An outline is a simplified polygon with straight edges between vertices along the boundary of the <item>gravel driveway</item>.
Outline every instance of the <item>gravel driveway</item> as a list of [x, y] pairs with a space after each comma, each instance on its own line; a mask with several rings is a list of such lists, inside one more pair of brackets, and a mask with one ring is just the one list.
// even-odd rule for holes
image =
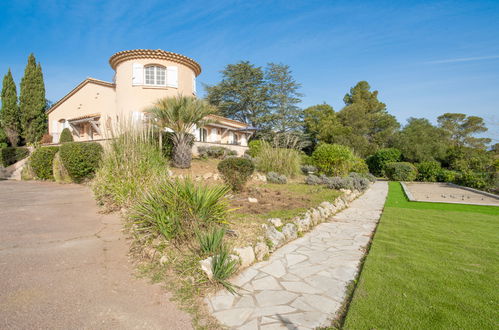
[[145, 280], [134, 277], [134, 268], [127, 258], [128, 245], [121, 231], [121, 223], [118, 216], [100, 214], [89, 189], [79, 185], [63, 185], [45, 182], [30, 182], [0, 181], [0, 329], [191, 329], [190, 317], [177, 309], [163, 289], [157, 285], [151, 285]]

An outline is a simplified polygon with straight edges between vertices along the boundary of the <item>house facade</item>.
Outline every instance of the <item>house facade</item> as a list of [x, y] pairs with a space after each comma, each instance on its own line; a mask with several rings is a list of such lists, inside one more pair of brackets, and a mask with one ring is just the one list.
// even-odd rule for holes
[[[75, 141], [102, 141], [111, 136], [113, 125], [117, 125], [121, 121], [128, 120], [139, 123], [144, 121], [145, 115], [144, 111], [160, 98], [182, 95], [187, 96], [196, 96], [196, 78], [201, 72], [201, 66], [192, 59], [182, 55], [162, 50], [152, 50], [139, 49], [119, 52], [111, 56], [109, 63], [115, 72], [113, 83], [91, 78], [87, 78], [51, 107], [48, 112], [49, 128], [49, 133], [53, 138], [53, 143], [58, 143], [61, 132], [65, 128], [69, 128]], [[248, 140], [252, 133], [247, 124], [220, 116], [213, 115], [211, 124], [204, 127], [195, 128], [192, 132], [196, 140], [193, 152], [197, 154], [197, 146], [208, 146], [212, 145], [223, 146], [236, 151], [241, 155], [247, 148]]]

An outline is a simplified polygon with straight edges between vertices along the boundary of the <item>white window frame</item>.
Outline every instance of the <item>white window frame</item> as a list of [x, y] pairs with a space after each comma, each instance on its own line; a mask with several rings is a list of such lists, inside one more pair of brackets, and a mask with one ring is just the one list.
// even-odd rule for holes
[[[158, 86], [165, 87], [167, 84], [167, 68], [159, 65], [147, 65], [145, 66], [144, 67], [144, 85], [149, 86]], [[153, 83], [149, 83], [148, 81], [147, 72], [149, 68], [153, 68]], [[160, 68], [164, 71], [163, 83], [158, 83], [159, 79]]]

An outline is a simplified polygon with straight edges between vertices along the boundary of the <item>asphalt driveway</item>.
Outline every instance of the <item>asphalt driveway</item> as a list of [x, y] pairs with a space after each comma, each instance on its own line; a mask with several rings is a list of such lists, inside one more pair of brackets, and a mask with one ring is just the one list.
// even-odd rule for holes
[[127, 258], [128, 245], [121, 231], [121, 223], [118, 215], [100, 215], [89, 188], [78, 185], [63, 185], [45, 182], [30, 182], [0, 181], [0, 329], [191, 329], [189, 316], [176, 308], [162, 288], [134, 276], [134, 267]]

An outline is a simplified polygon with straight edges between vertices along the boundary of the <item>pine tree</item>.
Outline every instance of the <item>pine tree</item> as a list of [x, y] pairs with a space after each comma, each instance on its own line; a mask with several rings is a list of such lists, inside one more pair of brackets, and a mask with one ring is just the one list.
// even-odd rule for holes
[[45, 111], [46, 107], [45, 90], [41, 65], [36, 63], [36, 60], [33, 54], [30, 54], [21, 83], [20, 94], [20, 102], [21, 120], [22, 136], [25, 140], [26, 143], [34, 143], [40, 140], [47, 129], [47, 117]]
[[17, 146], [19, 142], [21, 130], [20, 123], [20, 114], [17, 99], [17, 91], [15, 83], [9, 68], [7, 75], [4, 76], [1, 95], [2, 106], [0, 115], [1, 125], [9, 141], [12, 146]]

